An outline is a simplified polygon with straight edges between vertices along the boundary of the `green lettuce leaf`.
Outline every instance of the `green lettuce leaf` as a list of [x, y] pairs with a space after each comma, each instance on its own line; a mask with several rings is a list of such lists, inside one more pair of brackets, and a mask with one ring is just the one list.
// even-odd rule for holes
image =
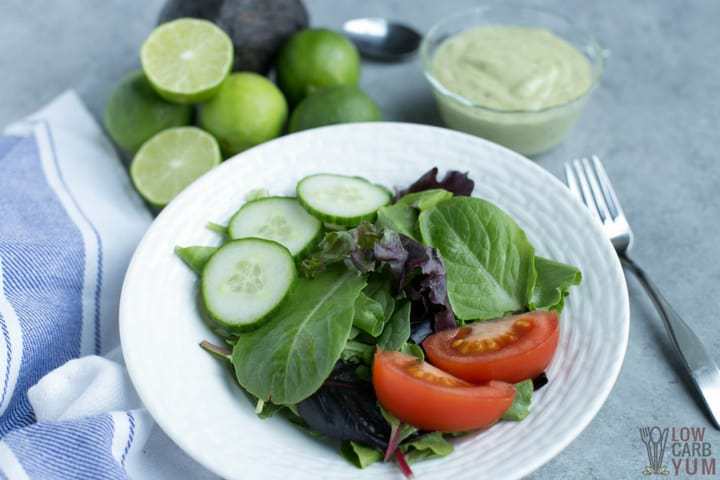
[[411, 463], [434, 458], [438, 458], [446, 456], [452, 453], [454, 449], [453, 445], [443, 437], [443, 433], [435, 431], [421, 436], [411, 441], [401, 445], [401, 449], [406, 456], [406, 460]]
[[392, 293], [392, 289], [390, 279], [385, 276], [375, 274], [371, 274], [367, 280], [367, 285], [364, 290], [363, 293], [377, 302], [382, 306], [383, 311], [384, 323], [390, 320], [395, 308], [395, 299]]
[[328, 270], [311, 280], [300, 277], [287, 297], [260, 327], [253, 331], [240, 335], [233, 349], [232, 361], [237, 379], [241, 386], [258, 398], [280, 405], [285, 405], [298, 403], [316, 391], [330, 374], [345, 348], [352, 325], [356, 300], [365, 285], [365, 279], [355, 272], [341, 268]]
[[361, 292], [356, 301], [353, 322], [354, 327], [365, 332], [374, 337], [380, 335], [383, 329], [384, 321], [384, 308], [379, 302]]
[[532, 380], [525, 380], [515, 385], [516, 389], [516, 394], [512, 404], [508, 410], [503, 415], [502, 420], [521, 421], [529, 414], [532, 400], [533, 390], [533, 384]]
[[218, 247], [200, 246], [189, 246], [187, 247], [175, 247], [175, 252], [177, 256], [197, 274], [201, 274], [204, 267], [210, 258], [218, 249]]
[[384, 328], [378, 340], [377, 345], [385, 350], [398, 350], [406, 343], [409, 338], [411, 333], [410, 314], [410, 303], [406, 302], [396, 310]]
[[529, 305], [530, 309], [544, 309], [561, 311], [564, 305], [564, 299], [569, 293], [569, 289], [573, 286], [580, 285], [582, 278], [581, 272], [576, 267], [551, 260], [541, 257], [535, 257], [535, 268], [537, 272], [537, 279]]
[[431, 208], [442, 201], [452, 198], [453, 194], [443, 189], [433, 189], [419, 192], [410, 193], [400, 198], [395, 204], [383, 207], [378, 210], [376, 223], [379, 227], [389, 229], [402, 234], [419, 242], [421, 237], [418, 225], [418, 217], [420, 212]]
[[522, 310], [529, 304], [529, 297], [535, 284], [534, 251], [524, 232], [509, 215], [488, 201], [470, 197], [453, 197], [420, 214], [419, 222], [423, 241], [439, 251], [446, 270], [448, 295], [455, 315], [462, 320], [480, 320], [500, 317], [507, 313]]
[[383, 459], [383, 453], [377, 449], [360, 444], [353, 441], [348, 441], [342, 443], [341, 450], [341, 454], [352, 464], [361, 469], [366, 468], [366, 467]]
[[352, 363], [359, 363], [367, 365], [371, 365], [373, 360], [373, 356], [376, 348], [372, 345], [361, 342], [352, 340], [348, 340], [344, 349], [341, 355], [341, 360]]
[[453, 193], [440, 188], [405, 194], [395, 203], [398, 205], [404, 205], [413, 207], [423, 211], [431, 208], [443, 201], [453, 197]]
[[419, 214], [417, 209], [407, 205], [401, 204], [396, 204], [382, 207], [378, 210], [376, 223], [380, 228], [392, 230], [419, 241], [420, 237], [417, 223]]

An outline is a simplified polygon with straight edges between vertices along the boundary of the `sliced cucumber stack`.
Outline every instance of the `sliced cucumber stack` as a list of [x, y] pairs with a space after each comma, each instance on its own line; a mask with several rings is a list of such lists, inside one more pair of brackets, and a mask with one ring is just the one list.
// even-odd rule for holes
[[212, 256], [203, 269], [201, 280], [201, 291], [205, 307], [213, 319], [231, 332], [238, 332], [253, 328], [259, 324], [285, 297], [297, 275], [294, 261], [288, 249], [276, 242], [257, 238], [247, 238], [231, 241], [223, 246]]
[[251, 201], [242, 206], [232, 218], [228, 227], [229, 238], [236, 239], [250, 237], [256, 237], [275, 241], [286, 247], [293, 256], [298, 256], [314, 245], [321, 233], [322, 223], [306, 211], [296, 199], [288, 197], [267, 197]]
[[304, 178], [297, 184], [297, 193], [300, 203], [312, 214], [324, 222], [338, 225], [353, 226], [365, 220], [373, 220], [379, 208], [390, 203], [391, 199], [391, 193], [383, 187], [371, 183], [363, 178], [329, 174], [316, 174]]

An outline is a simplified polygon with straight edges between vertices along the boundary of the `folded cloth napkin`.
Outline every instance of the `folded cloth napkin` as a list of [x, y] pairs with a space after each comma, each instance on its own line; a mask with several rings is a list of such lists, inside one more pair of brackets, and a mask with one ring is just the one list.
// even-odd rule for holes
[[77, 479], [216, 478], [185, 455], [156, 426], [141, 404], [124, 369], [119, 348], [117, 310], [123, 277], [134, 249], [152, 218], [134, 191], [115, 151], [75, 93], [66, 92], [36, 114], [8, 128], [0, 140], [0, 364], [0, 479]]

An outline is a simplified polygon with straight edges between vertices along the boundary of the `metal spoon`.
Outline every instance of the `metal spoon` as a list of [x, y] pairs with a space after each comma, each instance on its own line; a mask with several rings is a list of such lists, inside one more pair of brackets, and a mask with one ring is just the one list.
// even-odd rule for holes
[[382, 18], [359, 18], [346, 21], [343, 26], [343, 31], [358, 48], [363, 55], [369, 58], [385, 61], [401, 61], [411, 56], [419, 47], [422, 37], [415, 29], [405, 25], [388, 21]]

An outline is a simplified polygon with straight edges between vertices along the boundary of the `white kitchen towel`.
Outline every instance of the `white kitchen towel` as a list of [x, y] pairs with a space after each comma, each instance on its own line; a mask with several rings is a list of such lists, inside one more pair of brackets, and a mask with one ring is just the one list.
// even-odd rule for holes
[[109, 141], [74, 92], [66, 92], [37, 113], [9, 127], [0, 140], [0, 479], [78, 479], [215, 478], [169, 441], [141, 405], [125, 371], [119, 349], [117, 311], [122, 279], [134, 249], [152, 218], [134, 190], [123, 167]]

